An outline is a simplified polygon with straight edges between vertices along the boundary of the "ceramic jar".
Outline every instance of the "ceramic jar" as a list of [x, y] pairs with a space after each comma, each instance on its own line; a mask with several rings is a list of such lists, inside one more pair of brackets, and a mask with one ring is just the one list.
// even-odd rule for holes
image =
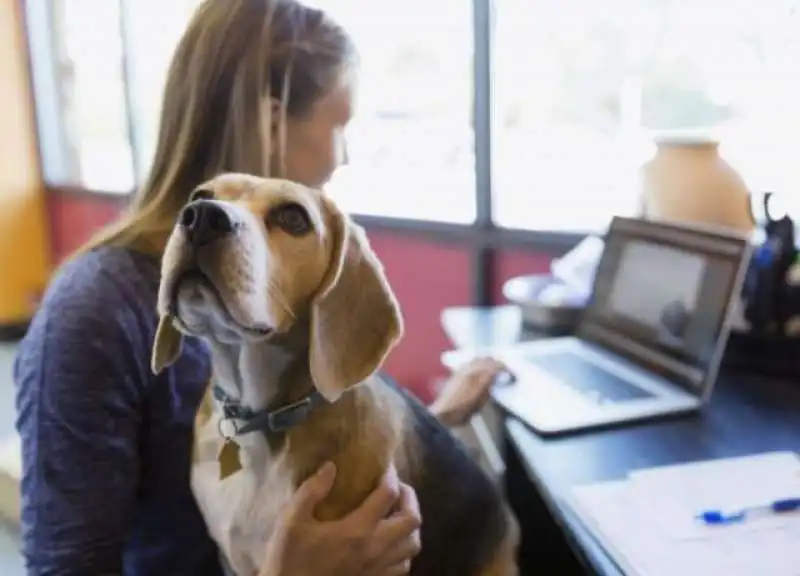
[[749, 233], [755, 226], [751, 205], [750, 194], [742, 178], [719, 154], [719, 141], [709, 137], [693, 135], [662, 135], [655, 139], [657, 150], [653, 158], [641, 167], [641, 202], [642, 216], [646, 218], [725, 227]]

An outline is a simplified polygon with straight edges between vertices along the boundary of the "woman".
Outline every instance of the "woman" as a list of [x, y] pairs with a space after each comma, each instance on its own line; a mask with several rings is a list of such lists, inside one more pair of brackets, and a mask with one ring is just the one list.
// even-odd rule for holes
[[[345, 157], [343, 133], [352, 113], [355, 53], [347, 34], [323, 13], [290, 0], [206, 0], [198, 9], [174, 55], [165, 90], [157, 147], [149, 178], [136, 197], [130, 210], [67, 263], [53, 282], [21, 346], [15, 368], [19, 430], [23, 441], [22, 520], [25, 552], [29, 574], [218, 575], [222, 569], [189, 488], [191, 429], [194, 413], [209, 376], [209, 359], [201, 342], [187, 338], [180, 361], [155, 378], [148, 368], [154, 332], [160, 254], [178, 213], [195, 186], [222, 171], [284, 176], [312, 186], [322, 186]], [[393, 469], [362, 507], [338, 522], [322, 523], [313, 519], [314, 504], [326, 495], [336, 474], [328, 465], [300, 488], [266, 550], [261, 575], [404, 574], [418, 548], [419, 513], [412, 489], [399, 483]], [[447, 425], [463, 422], [481, 405], [499, 364], [482, 359], [454, 375], [432, 409]]]

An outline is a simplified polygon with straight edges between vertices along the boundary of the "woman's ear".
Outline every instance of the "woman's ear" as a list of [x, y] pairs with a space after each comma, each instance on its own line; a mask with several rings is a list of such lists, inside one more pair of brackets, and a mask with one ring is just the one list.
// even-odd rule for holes
[[154, 374], [158, 374], [165, 368], [172, 364], [180, 356], [182, 341], [182, 335], [174, 325], [172, 316], [165, 314], [160, 317], [154, 341], [151, 358], [151, 369]]
[[378, 369], [403, 334], [403, 321], [399, 306], [385, 276], [382, 265], [372, 250], [362, 229], [353, 223], [328, 200], [322, 199], [330, 214], [329, 227], [333, 248], [329, 268], [318, 292], [311, 305], [310, 356], [310, 370], [315, 386], [327, 400], [334, 401], [347, 389], [364, 381]]

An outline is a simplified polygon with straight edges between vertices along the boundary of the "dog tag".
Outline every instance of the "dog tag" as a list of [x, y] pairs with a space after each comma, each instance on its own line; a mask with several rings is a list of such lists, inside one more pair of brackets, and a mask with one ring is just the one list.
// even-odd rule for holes
[[220, 480], [223, 480], [240, 470], [242, 466], [240, 458], [240, 446], [233, 440], [229, 439], [224, 442], [218, 456], [218, 460], [220, 471]]

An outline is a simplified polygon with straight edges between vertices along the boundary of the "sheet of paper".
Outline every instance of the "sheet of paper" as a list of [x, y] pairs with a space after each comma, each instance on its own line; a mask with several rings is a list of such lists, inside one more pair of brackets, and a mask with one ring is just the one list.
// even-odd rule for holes
[[725, 526], [707, 526], [696, 519], [697, 514], [705, 510], [735, 511], [745, 507], [764, 505], [778, 499], [800, 496], [800, 459], [792, 452], [775, 452], [739, 458], [722, 459], [690, 464], [642, 470], [631, 474], [632, 496], [639, 505], [647, 509], [658, 529], [667, 537], [688, 539], [712, 537], [723, 531], [728, 535], [775, 529], [800, 522], [800, 513], [761, 516], [740, 524]]
[[[734, 491], [742, 493], [742, 483], [761, 482], [764, 486], [746, 488], [745, 493], [755, 498], [791, 487], [792, 477], [797, 478], [800, 468], [796, 456], [784, 453], [767, 455], [737, 462], [720, 461], [710, 462], [679, 470], [675, 467], [643, 471], [632, 475], [629, 480], [584, 486], [573, 489], [568, 500], [578, 515], [625, 573], [634, 576], [800, 576], [800, 515], [789, 514], [776, 521], [759, 522], [745, 528], [746, 524], [718, 528], [698, 527], [689, 521], [688, 528], [682, 510], [691, 510], [701, 498], [691, 490], [696, 489], [705, 497], [715, 492], [709, 488], [713, 483], [724, 482], [727, 487], [718, 491], [729, 499]], [[676, 484], [684, 484], [685, 488], [676, 488]]]
[[622, 481], [587, 486], [574, 489], [568, 501], [577, 514], [626, 575], [631, 576], [648, 576], [656, 574], [650, 569], [658, 569], [659, 563], [667, 554], [666, 543], [650, 537], [649, 533], [632, 527], [639, 526], [642, 519], [637, 509], [628, 504], [628, 482]]

